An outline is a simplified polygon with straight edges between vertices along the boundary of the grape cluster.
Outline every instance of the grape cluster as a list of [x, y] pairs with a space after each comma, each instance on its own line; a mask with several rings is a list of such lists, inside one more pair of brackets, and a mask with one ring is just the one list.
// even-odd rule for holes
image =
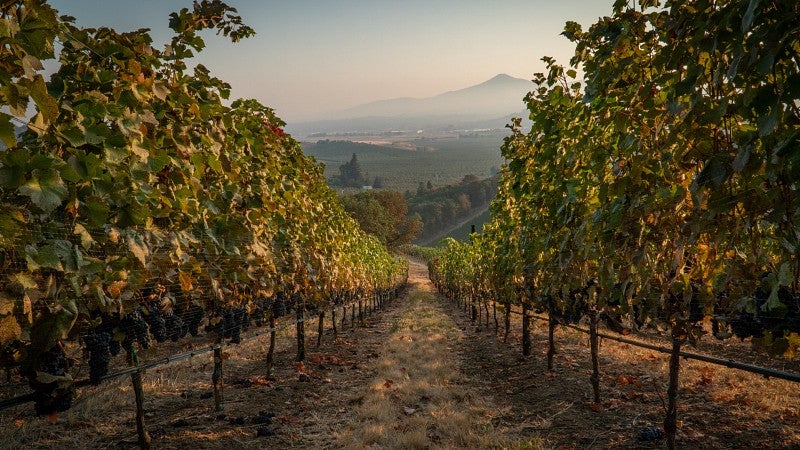
[[29, 384], [34, 390], [34, 407], [37, 415], [47, 415], [68, 410], [71, 406], [74, 391], [71, 385], [59, 387], [58, 381], [43, 382], [36, 372], [40, 372], [59, 377], [65, 377], [69, 363], [61, 346], [57, 344], [41, 355], [33, 372], [29, 377]]
[[[109, 365], [112, 355], [110, 349], [110, 344], [113, 340], [112, 335], [108, 332], [95, 329], [89, 333], [84, 337], [85, 348], [89, 354], [89, 371], [90, 381], [94, 384], [99, 384], [102, 377], [108, 373], [109, 369]], [[120, 343], [117, 342], [117, 348]]]
[[571, 290], [562, 305], [557, 302], [554, 297], [549, 295], [544, 298], [547, 305], [547, 309], [552, 317], [560, 324], [565, 325], [579, 322], [582, 317], [588, 312], [588, 306], [586, 302], [587, 295], [586, 294], [587, 288]]
[[214, 324], [207, 327], [207, 331], [212, 331], [218, 335], [221, 339], [230, 339], [231, 342], [237, 344], [241, 342], [241, 331], [249, 327], [249, 315], [245, 308], [233, 308], [229, 309], [224, 309], [218, 312], [218, 319]]
[[278, 318], [282, 317], [288, 314], [288, 309], [286, 303], [286, 296], [282, 293], [278, 293], [272, 301], [271, 310], [273, 317]]
[[138, 343], [141, 348], [145, 349], [149, 348], [151, 341], [148, 329], [148, 324], [138, 308], [126, 316], [121, 322], [121, 326], [125, 333], [125, 338], [123, 342], [124, 348], [129, 348], [134, 342]]
[[189, 332], [188, 327], [178, 314], [173, 314], [165, 316], [165, 325], [167, 337], [174, 342], [176, 342], [185, 336]]
[[192, 304], [190, 307], [180, 313], [180, 315], [189, 333], [195, 337], [199, 335], [199, 327], [204, 316], [204, 311], [202, 307]]
[[253, 322], [256, 327], [260, 327], [266, 324], [267, 314], [268, 309], [269, 311], [269, 301], [265, 298], [260, 298], [254, 301], [255, 307], [251, 313], [250, 318]]
[[[777, 296], [781, 306], [768, 311], [764, 309], [768, 302], [772, 292], [770, 287], [763, 285], [756, 288], [753, 297], [755, 314], [744, 311], [741, 311], [730, 316], [728, 321], [734, 334], [741, 339], [749, 337], [762, 338], [767, 331], [778, 337], [788, 332], [800, 333], [800, 293], [793, 293], [785, 286], [780, 286], [777, 291]], [[762, 279], [766, 278], [770, 274], [763, 274]]]
[[666, 435], [660, 427], [650, 425], [641, 429], [638, 435], [638, 440], [645, 442], [651, 442], [662, 438]]
[[169, 337], [167, 330], [166, 321], [160, 308], [155, 305], [151, 305], [145, 310], [146, 314], [144, 316], [149, 328], [149, 330], [153, 337], [158, 343], [165, 342]]

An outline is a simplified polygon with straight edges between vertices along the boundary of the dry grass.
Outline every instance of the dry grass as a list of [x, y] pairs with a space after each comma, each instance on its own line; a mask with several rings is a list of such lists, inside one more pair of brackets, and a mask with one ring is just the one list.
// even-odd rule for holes
[[337, 434], [338, 442], [345, 448], [359, 449], [371, 446], [386, 449], [465, 448], [483, 448], [498, 447], [497, 440], [500, 436], [494, 431], [491, 421], [493, 408], [491, 399], [484, 398], [464, 385], [464, 375], [460, 372], [458, 359], [454, 357], [453, 347], [464, 335], [451, 318], [442, 311], [435, 296], [426, 289], [417, 289], [410, 294], [408, 306], [391, 326], [392, 333], [384, 345], [384, 356], [376, 362], [377, 372], [366, 393], [358, 400], [360, 404], [355, 413], [356, 420]]
[[[0, 449], [43, 448], [87, 449], [116, 448], [135, 448], [137, 441], [134, 418], [134, 398], [130, 378], [124, 377], [93, 387], [83, 388], [77, 392], [72, 408], [59, 416], [56, 424], [51, 424], [44, 418], [34, 417], [31, 403], [0, 413]], [[217, 414], [213, 410], [213, 400], [200, 397], [210, 393], [213, 366], [211, 353], [205, 353], [189, 359], [158, 367], [144, 373], [143, 384], [147, 427], [157, 437], [181, 418], [200, 425], [191, 429], [176, 428], [176, 435], [181, 437], [173, 444], [166, 441], [154, 441], [155, 448], [186, 448], [182, 441], [191, 442], [195, 448], [226, 448], [227, 442], [242, 443], [244, 448], [262, 448], [260, 443], [245, 444], [248, 439], [252, 441], [252, 430], [222, 429], [215, 421]], [[266, 334], [251, 340], [245, 345], [226, 347], [224, 351], [226, 384], [263, 373], [263, 361], [269, 338]], [[187, 350], [187, 344], [176, 344], [167, 342], [140, 352], [140, 361], [145, 362]], [[294, 327], [289, 327], [278, 332], [278, 345], [284, 352], [277, 357], [285, 364], [293, 359]], [[227, 385], [226, 390], [226, 405], [241, 402], [235, 386]], [[195, 347], [205, 346], [205, 341], [198, 339], [194, 342]], [[317, 338], [313, 331], [307, 337], [309, 344]], [[283, 372], [291, 374], [294, 370], [290, 366]], [[123, 363], [121, 356], [116, 363]]]
[[[558, 327], [556, 334], [557, 353], [553, 372], [546, 371], [547, 329], [545, 323], [536, 321], [532, 335], [534, 354], [529, 358], [521, 357], [521, 324], [518, 316], [513, 316], [510, 344], [504, 345], [492, 330], [468, 334], [463, 370], [484, 385], [485, 392], [493, 392], [507, 409], [498, 428], [505, 426], [518, 430], [538, 432], [546, 448], [662, 448], [664, 441], [642, 442], [637, 440], [639, 430], [648, 425], [660, 426], [663, 421], [669, 356], [618, 342], [600, 339], [601, 404], [592, 404], [589, 377], [591, 372], [588, 336], [575, 330]], [[684, 448], [724, 449], [777, 448], [800, 448], [800, 401], [796, 383], [763, 377], [698, 361], [683, 359], [681, 363], [678, 443]], [[797, 362], [772, 360], [751, 353], [746, 343], [731, 342], [722, 344], [705, 339], [698, 350], [727, 358], [772, 365], [792, 371]], [[451, 314], [463, 328], [474, 330], [468, 316], [451, 303]]]

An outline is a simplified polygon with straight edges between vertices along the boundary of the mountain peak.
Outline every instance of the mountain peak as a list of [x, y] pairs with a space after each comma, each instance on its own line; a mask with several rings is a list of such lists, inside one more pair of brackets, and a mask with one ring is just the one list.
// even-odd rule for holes
[[501, 73], [482, 83], [479, 85], [494, 84], [503, 84], [519, 82], [528, 82], [528, 80], [517, 78], [504, 73]]
[[[434, 123], [476, 123], [505, 117], [525, 110], [524, 98], [531, 88], [531, 81], [501, 73], [479, 84], [427, 98], [398, 98], [376, 101], [331, 114], [332, 119], [349, 130], [365, 128], [367, 123], [394, 123], [386, 129], [427, 129]], [[333, 125], [325, 125], [327, 130]], [[318, 132], [320, 127], [313, 131]]]
[[496, 75], [488, 81], [491, 81], [489, 82], [496, 81], [502, 81], [514, 79], [515, 78], [505, 73], [501, 73], [501, 74]]

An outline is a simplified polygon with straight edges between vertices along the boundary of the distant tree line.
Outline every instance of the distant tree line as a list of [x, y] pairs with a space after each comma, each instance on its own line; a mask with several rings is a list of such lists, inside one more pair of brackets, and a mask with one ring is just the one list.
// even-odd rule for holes
[[422, 222], [418, 215], [409, 215], [408, 203], [402, 193], [389, 190], [369, 190], [353, 195], [344, 196], [340, 199], [345, 209], [361, 226], [364, 231], [377, 237], [383, 244], [392, 249], [411, 242], [422, 232]]
[[469, 173], [457, 184], [434, 188], [431, 182], [421, 183], [416, 193], [408, 191], [404, 194], [390, 190], [375, 190], [363, 191], [353, 195], [342, 196], [341, 200], [347, 212], [358, 221], [364, 231], [373, 235], [390, 248], [413, 242], [417, 238], [423, 239], [433, 237], [477, 211], [486, 209], [497, 190], [497, 176], [485, 179]]
[[423, 230], [419, 238], [425, 238], [433, 236], [465, 218], [476, 210], [486, 208], [497, 192], [498, 176], [482, 179], [473, 174], [465, 175], [460, 183], [437, 188], [433, 187], [431, 182], [425, 183], [420, 183], [416, 193], [406, 192], [410, 215], [416, 214], [421, 218], [423, 225]]

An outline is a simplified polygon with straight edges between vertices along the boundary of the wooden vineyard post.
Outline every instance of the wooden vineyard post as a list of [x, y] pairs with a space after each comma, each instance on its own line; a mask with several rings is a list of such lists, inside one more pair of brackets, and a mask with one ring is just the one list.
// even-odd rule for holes
[[471, 322], [474, 326], [478, 318], [478, 310], [476, 307], [474, 300], [471, 295], [467, 297], [467, 298], [469, 302], [471, 313]]
[[483, 319], [482, 314], [483, 313], [480, 302], [480, 298], [476, 295], [473, 295], [473, 308], [477, 308], [477, 324], [479, 329], [482, 323]]
[[592, 362], [592, 374], [590, 377], [590, 381], [592, 386], [595, 404], [600, 402], [600, 385], [599, 362], [598, 324], [599, 319], [597, 311], [593, 308], [588, 313], [589, 317], [591, 358]]
[[553, 371], [553, 358], [556, 353], [556, 350], [554, 340], [554, 333], [557, 322], [550, 312], [548, 323], [548, 344], [547, 359], [548, 371]]
[[531, 352], [530, 320], [529, 309], [530, 307], [527, 301], [522, 301], [522, 348], [523, 356], [530, 356]]
[[356, 315], [355, 310], [356, 306], [355, 303], [353, 303], [351, 309], [351, 328], [354, 328], [356, 325]]
[[337, 321], [336, 314], [336, 306], [335, 304], [332, 308], [331, 312], [332, 318], [332, 329], [334, 336], [334, 338], [338, 337]]
[[[146, 428], [143, 404], [144, 400], [144, 396], [142, 384], [142, 371], [137, 371], [131, 374], [132, 385], [135, 397], [136, 417], [136, 423], [138, 438], [138, 442], [141, 449], [150, 449], [151, 438]], [[128, 355], [129, 361], [132, 366], [138, 366], [138, 357], [132, 345], [128, 350]]]
[[488, 332], [490, 325], [490, 315], [489, 311], [488, 302], [486, 298], [483, 298], [483, 305], [485, 313], [485, 327]]
[[297, 352], [296, 361], [304, 361], [305, 357], [305, 341], [304, 320], [303, 316], [304, 310], [304, 306], [298, 305], [296, 312], [296, 321], [297, 319], [296, 328]]
[[673, 450], [676, 448], [675, 444], [677, 428], [677, 397], [679, 385], [680, 357], [681, 347], [687, 336], [687, 328], [685, 322], [679, 322], [673, 327], [672, 334], [672, 350], [670, 355], [669, 368], [669, 381], [667, 395], [667, 408], [664, 423], [664, 428], [666, 435], [668, 449]]
[[493, 300], [492, 302], [493, 310], [493, 315], [495, 326], [495, 334], [496, 336], [499, 331], [499, 323], [497, 315], [497, 302]]
[[324, 331], [324, 321], [325, 311], [321, 310], [319, 314], [318, 323], [318, 333], [316, 347], [318, 348], [321, 346], [322, 338]]
[[213, 394], [214, 394], [215, 411], [221, 411], [223, 408], [223, 403], [224, 399], [223, 394], [223, 365], [222, 348], [219, 344], [214, 347], [213, 354], [214, 367], [212, 375]]
[[274, 351], [276, 342], [276, 338], [275, 319], [274, 314], [271, 313], [269, 318], [270, 336], [269, 342], [269, 346], [266, 359], [267, 372], [267, 376], [271, 378], [272, 376], [274, 361]]
[[365, 322], [364, 322], [363, 301], [362, 297], [360, 295], [358, 302], [358, 319], [361, 326], [364, 326]]
[[510, 328], [511, 304], [508, 300], [504, 304], [505, 309], [504, 314], [504, 326], [505, 326], [503, 342], [507, 344], [510, 333]]

